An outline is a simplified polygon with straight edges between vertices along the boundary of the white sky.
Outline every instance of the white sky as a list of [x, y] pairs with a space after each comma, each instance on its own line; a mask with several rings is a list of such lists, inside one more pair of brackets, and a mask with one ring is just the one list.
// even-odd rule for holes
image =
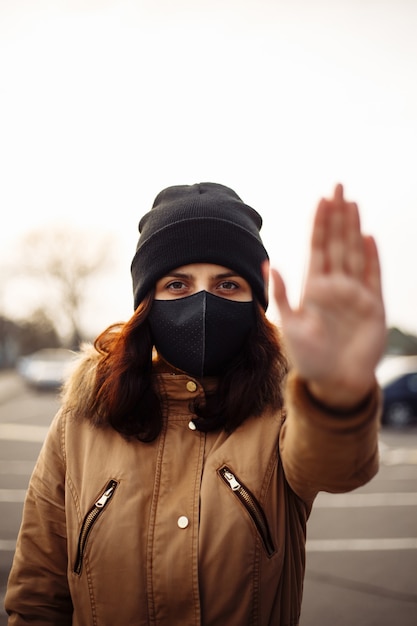
[[[320, 196], [329, 194], [337, 181], [343, 182], [348, 197], [359, 202], [364, 229], [377, 237], [382, 261], [388, 323], [417, 334], [417, 282], [415, 274], [417, 255], [417, 2], [412, 0], [39, 0], [0, 0], [0, 204], [3, 224], [0, 234], [0, 257], [3, 261], [23, 233], [59, 221], [78, 227], [112, 233], [119, 248], [118, 262], [98, 287], [89, 323], [94, 332], [133, 313], [129, 265], [136, 245], [138, 218], [149, 209], [156, 194], [167, 185], [211, 181], [229, 185], [265, 219], [262, 234], [273, 264], [282, 271], [294, 305], [300, 291], [313, 210]], [[13, 313], [20, 308], [19, 293], [7, 300], [7, 285], [3, 282], [0, 306]]]

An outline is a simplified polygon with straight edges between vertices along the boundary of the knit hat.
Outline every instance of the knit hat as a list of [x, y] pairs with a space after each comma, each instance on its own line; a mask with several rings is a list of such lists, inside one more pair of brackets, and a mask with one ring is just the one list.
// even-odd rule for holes
[[212, 263], [230, 268], [247, 280], [255, 296], [265, 309], [267, 308], [267, 292], [261, 269], [262, 262], [269, 258], [259, 234], [262, 224], [262, 218], [254, 209], [244, 203], [232, 189], [222, 185], [210, 182], [191, 185], [183, 185], [168, 187], [158, 194], [150, 211], [143, 216], [139, 223], [140, 236], [131, 266], [135, 310], [143, 298], [159, 279], [175, 268], [192, 263]]

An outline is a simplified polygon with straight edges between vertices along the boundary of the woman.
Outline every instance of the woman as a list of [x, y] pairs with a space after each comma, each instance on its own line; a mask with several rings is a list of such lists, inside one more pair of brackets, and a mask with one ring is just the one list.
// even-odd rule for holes
[[132, 268], [135, 313], [126, 324], [110, 327], [99, 336], [94, 347], [84, 347], [82, 359], [65, 388], [62, 406], [51, 427], [31, 479], [5, 602], [10, 624], [208, 626], [295, 625], [299, 622], [305, 562], [306, 522], [318, 491], [344, 492], [368, 482], [377, 473], [379, 397], [374, 370], [384, 348], [385, 327], [378, 256], [373, 239], [361, 234], [357, 206], [345, 201], [340, 184], [331, 199], [320, 201], [314, 222], [309, 270], [299, 310], [291, 310], [281, 276], [273, 270], [275, 300], [280, 308], [285, 355], [277, 329], [266, 319], [268, 256], [260, 237], [261, 217], [228, 188], [212, 183], [171, 187], [161, 192], [139, 225], [140, 237]]

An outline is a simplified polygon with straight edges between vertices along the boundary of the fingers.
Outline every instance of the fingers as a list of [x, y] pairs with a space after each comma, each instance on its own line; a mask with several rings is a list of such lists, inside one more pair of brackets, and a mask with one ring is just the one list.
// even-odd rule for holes
[[334, 191], [333, 199], [326, 202], [327, 209], [325, 214], [327, 218], [325, 224], [326, 228], [325, 233], [326, 257], [328, 269], [332, 271], [343, 271], [345, 256], [345, 248], [344, 244], [346, 215], [345, 214], [346, 204], [343, 197], [343, 189], [341, 185], [337, 185]]
[[349, 274], [358, 278], [362, 277], [364, 272], [365, 258], [364, 238], [361, 232], [360, 224], [359, 211], [356, 203], [348, 203], [346, 207], [346, 220], [345, 225], [346, 229], [345, 236], [346, 248], [345, 252], [344, 267]]
[[365, 263], [364, 240], [361, 231], [359, 212], [356, 203], [348, 202], [344, 199], [343, 187], [339, 184], [335, 188], [333, 197], [329, 199], [322, 199], [318, 205], [314, 221], [311, 242], [311, 250], [309, 274], [326, 273], [334, 272], [339, 273], [346, 273], [359, 278], [363, 276]]
[[378, 252], [375, 240], [372, 236], [366, 236], [364, 239], [364, 254], [365, 258], [364, 273], [365, 280], [371, 290], [382, 299], [382, 285], [381, 270]]
[[[345, 201], [343, 187], [339, 183], [334, 190], [333, 197], [329, 199], [324, 198], [319, 202], [314, 219], [311, 241], [311, 249], [306, 284], [312, 279], [328, 274], [344, 274], [354, 278], [371, 290], [378, 298], [382, 299], [381, 270], [376, 243], [372, 237], [362, 234], [358, 207], [356, 203]], [[292, 312], [287, 296], [284, 282], [280, 274], [275, 270], [271, 270], [273, 281], [273, 293], [282, 317], [289, 316]], [[264, 272], [269, 271], [266, 266]]]
[[325, 249], [327, 213], [327, 201], [323, 198], [319, 203], [316, 212], [313, 227], [311, 241], [311, 249], [309, 273], [318, 274], [326, 271], [326, 260]]
[[282, 277], [278, 271], [274, 269], [271, 269], [271, 274], [273, 281], [273, 294], [282, 319], [283, 320], [289, 316], [292, 312], [287, 296], [286, 291], [285, 284]]

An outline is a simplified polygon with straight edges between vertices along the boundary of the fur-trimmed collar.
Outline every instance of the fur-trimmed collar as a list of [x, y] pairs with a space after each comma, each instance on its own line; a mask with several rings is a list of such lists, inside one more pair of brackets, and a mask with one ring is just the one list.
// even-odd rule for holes
[[94, 387], [97, 365], [103, 357], [91, 343], [85, 343], [81, 345], [78, 356], [71, 370], [70, 376], [64, 384], [61, 392], [62, 408], [65, 412], [69, 412], [75, 416], [82, 416], [92, 418], [88, 413], [91, 405], [91, 399]]

